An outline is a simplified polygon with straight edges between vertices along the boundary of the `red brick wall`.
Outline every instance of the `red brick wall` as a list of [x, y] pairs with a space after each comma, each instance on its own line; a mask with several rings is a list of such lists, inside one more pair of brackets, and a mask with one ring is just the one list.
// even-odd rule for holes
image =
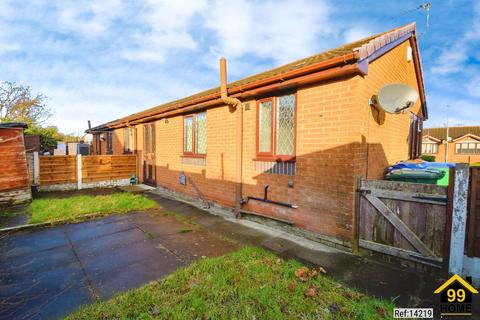
[[363, 111], [361, 121], [359, 124], [360, 133], [366, 140], [365, 149], [365, 153], [369, 155], [365, 167], [368, 163], [368, 171], [366, 167], [358, 172], [373, 179], [379, 179], [383, 178], [386, 166], [402, 160], [408, 160], [408, 141], [410, 117], [410, 112], [421, 115], [421, 103], [419, 98], [413, 107], [403, 114], [388, 114], [368, 105], [368, 100], [378, 92], [380, 88], [386, 84], [397, 83], [404, 83], [419, 91], [413, 61], [406, 62], [407, 48], [411, 43], [407, 40], [383, 56], [374, 61], [369, 64], [369, 72], [361, 83], [360, 93], [361, 93], [358, 103], [358, 107]]
[[[269, 185], [269, 199], [299, 205], [297, 210], [251, 200], [245, 209], [293, 221], [295, 225], [313, 232], [347, 241], [352, 239], [352, 217], [355, 187], [354, 180], [356, 175], [381, 178], [386, 166], [400, 160], [407, 159], [409, 114], [379, 116], [368, 104], [368, 100], [383, 85], [395, 82], [406, 83], [417, 89], [413, 62], [406, 62], [406, 42], [370, 64], [369, 73], [366, 77], [357, 76], [328, 82], [312, 86], [299, 88], [297, 92], [297, 141], [296, 145], [297, 171], [295, 176], [290, 176], [258, 172], [253, 168], [256, 154], [256, 100], [242, 101], [251, 108], [244, 110], [243, 123], [243, 197], [252, 196], [263, 197], [264, 185]], [[186, 164], [182, 161], [183, 149], [183, 117], [179, 116], [155, 122], [156, 132], [156, 181], [157, 185], [194, 196], [200, 196], [233, 207], [235, 198], [235, 113], [225, 106], [207, 110], [207, 157], [205, 166]], [[137, 125], [137, 143], [140, 162], [142, 158], [143, 140], [143, 125]], [[179, 182], [180, 173], [187, 175], [187, 186], [182, 186]], [[417, 102], [411, 111], [419, 113], [421, 103]], [[142, 179], [143, 172], [141, 165], [139, 174]], [[288, 187], [289, 181], [293, 183], [293, 188]]]

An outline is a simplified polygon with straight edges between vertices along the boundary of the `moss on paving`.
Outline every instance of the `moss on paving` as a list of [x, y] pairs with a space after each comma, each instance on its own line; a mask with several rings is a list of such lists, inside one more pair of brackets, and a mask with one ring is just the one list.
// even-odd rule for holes
[[294, 260], [285, 261], [271, 253], [259, 248], [248, 247], [222, 257], [202, 259], [185, 268], [180, 269], [164, 279], [153, 282], [143, 287], [122, 293], [105, 302], [99, 302], [81, 308], [67, 319], [252, 319], [375, 319], [392, 318], [393, 302], [376, 299], [341, 285], [320, 273], [300, 280], [295, 273], [302, 265]]
[[119, 192], [107, 195], [82, 195], [65, 198], [43, 198], [33, 200], [30, 206], [31, 217], [28, 223], [40, 223], [45, 222], [54, 223], [65, 219], [72, 220], [81, 219], [83, 215], [92, 214], [104, 215], [112, 213], [125, 213], [130, 211], [151, 209], [160, 207], [156, 202], [140, 194]]

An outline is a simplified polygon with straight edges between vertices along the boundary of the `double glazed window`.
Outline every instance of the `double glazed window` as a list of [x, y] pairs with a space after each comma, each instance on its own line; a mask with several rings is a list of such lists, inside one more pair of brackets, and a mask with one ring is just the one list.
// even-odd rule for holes
[[113, 154], [113, 133], [112, 131], [108, 131], [107, 134], [107, 154]]
[[258, 104], [257, 115], [257, 157], [269, 160], [293, 160], [295, 153], [295, 142], [296, 138], [295, 134], [296, 120], [296, 98], [295, 94], [291, 94], [282, 96], [260, 100]]
[[464, 154], [469, 155], [476, 154], [480, 154], [480, 143], [472, 142], [464, 142], [460, 143], [456, 143], [455, 148], [457, 154]]
[[124, 153], [130, 153], [134, 151], [134, 145], [133, 147], [134, 139], [134, 133], [133, 128], [124, 128]]
[[206, 156], [207, 146], [207, 123], [206, 112], [196, 114], [187, 116], [184, 117], [184, 132], [183, 147], [185, 155], [202, 156]]
[[434, 143], [423, 143], [422, 146], [422, 154], [437, 154], [438, 152], [438, 144]]

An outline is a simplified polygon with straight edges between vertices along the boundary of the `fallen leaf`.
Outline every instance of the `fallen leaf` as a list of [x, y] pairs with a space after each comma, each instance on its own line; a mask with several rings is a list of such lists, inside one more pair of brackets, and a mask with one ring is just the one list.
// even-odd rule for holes
[[211, 318], [207, 315], [204, 315], [202, 318], [202, 320], [208, 320]]
[[309, 269], [305, 267], [301, 267], [303, 268], [300, 268], [295, 271], [295, 275], [299, 280], [303, 282], [307, 280], [309, 273]]
[[311, 270], [309, 275], [311, 278], [315, 278], [318, 274], [318, 271], [316, 270]]
[[320, 266], [318, 269], [318, 271], [322, 273], [323, 274], [327, 274], [326, 270], [322, 267]]
[[312, 297], [316, 295], [317, 291], [317, 287], [313, 284], [305, 291], [305, 294], [304, 292], [305, 297]]
[[380, 316], [384, 317], [386, 314], [386, 310], [384, 308], [380, 307], [376, 307], [376, 313]]

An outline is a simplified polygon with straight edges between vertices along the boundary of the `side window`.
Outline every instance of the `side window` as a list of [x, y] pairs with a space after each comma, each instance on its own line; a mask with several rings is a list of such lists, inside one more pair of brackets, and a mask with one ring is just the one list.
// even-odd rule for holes
[[109, 131], [107, 133], [107, 154], [112, 154], [113, 152], [113, 132]]
[[295, 154], [296, 132], [296, 94], [290, 94], [273, 98], [263, 99], [258, 102], [257, 115], [257, 157], [268, 160], [293, 160]]
[[123, 131], [124, 139], [124, 153], [132, 153], [134, 148], [133, 146], [134, 142], [134, 129], [132, 128], [124, 128], [124, 133]]
[[189, 115], [184, 117], [183, 142], [184, 154], [187, 155], [198, 156], [202, 157], [206, 155], [207, 149], [207, 112], [197, 113], [198, 114]]

